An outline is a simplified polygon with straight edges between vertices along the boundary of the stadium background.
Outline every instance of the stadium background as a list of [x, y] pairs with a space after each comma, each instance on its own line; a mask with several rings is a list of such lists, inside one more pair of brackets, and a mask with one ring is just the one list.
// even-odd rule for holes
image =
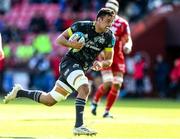
[[[6, 58], [0, 62], [0, 85], [1, 94], [6, 93], [10, 91], [14, 83], [21, 83], [24, 88], [41, 89], [48, 92], [52, 87], [59, 74], [58, 67], [60, 60], [67, 50], [63, 47], [59, 46], [54, 42], [59, 33], [71, 25], [74, 21], [83, 20], [94, 20], [97, 11], [103, 6], [106, 1], [102, 0], [92, 0], [88, 1], [78, 0], [25, 0], [1, 0], [0, 13], [0, 29], [3, 41], [3, 47]], [[178, 90], [171, 87], [175, 80], [179, 80], [179, 74], [177, 79], [172, 78], [171, 72], [174, 67], [175, 60], [177, 66], [179, 55], [180, 45], [179, 36], [180, 29], [178, 23], [179, 23], [180, 9], [179, 0], [164, 0], [134, 1], [130, 0], [126, 1], [121, 0], [119, 14], [121, 15], [129, 21], [131, 29], [133, 41], [133, 53], [126, 58], [127, 64], [127, 73], [125, 77], [124, 90], [123, 88], [120, 97], [170, 97], [178, 99]], [[97, 72], [89, 72], [88, 76], [92, 83], [92, 94], [101, 81], [100, 74]], [[136, 84], [136, 80], [142, 80], [142, 84]]]
[[[59, 139], [92, 138], [87, 136], [74, 137], [72, 131], [74, 124], [74, 99], [69, 99], [59, 103], [52, 107], [48, 107], [36, 103], [31, 100], [25, 99], [17, 99], [5, 105], [2, 100], [4, 95], [10, 91], [14, 83], [20, 83], [25, 89], [41, 89], [48, 92], [52, 87], [59, 74], [58, 69], [61, 58], [67, 50], [63, 47], [57, 45], [55, 42], [56, 37], [66, 28], [70, 26], [74, 21], [87, 19], [93, 20], [97, 12], [104, 4], [106, 0], [0, 0], [0, 29], [3, 39], [3, 47], [5, 54], [5, 59], [0, 62], [0, 139]], [[128, 20], [130, 24], [133, 42], [133, 50], [132, 54], [126, 57], [127, 63], [127, 71], [123, 88], [120, 94], [119, 101], [116, 102], [111, 111], [115, 119], [108, 119], [102, 118], [105, 102], [104, 100], [100, 103], [97, 116], [93, 116], [90, 109], [91, 99], [87, 100], [87, 105], [85, 111], [85, 123], [90, 128], [94, 129], [98, 132], [97, 136], [93, 138], [102, 139], [180, 139], [180, 111], [179, 98], [180, 60], [180, 25], [180, 0], [119, 0], [120, 4], [120, 9], [119, 14]], [[100, 72], [89, 72], [88, 75], [92, 85], [91, 94], [101, 82]], [[144, 84], [136, 86], [136, 80], [141, 80]]]
[[[66, 48], [59, 46], [54, 42], [59, 33], [71, 25], [74, 21], [83, 20], [94, 20], [97, 11], [104, 6], [105, 0], [0, 0], [0, 31], [2, 35], [3, 43], [3, 47], [5, 54], [5, 59], [0, 61], [0, 95], [3, 95], [11, 90], [14, 83], [21, 83], [25, 89], [41, 89], [48, 92], [52, 87], [59, 74], [58, 67], [60, 60], [67, 50]], [[179, 83], [174, 84], [175, 81], [179, 81], [179, 74], [174, 74], [178, 76], [174, 80], [172, 71], [175, 67], [175, 62], [179, 68], [180, 47], [180, 29], [178, 24], [180, 15], [180, 4], [179, 0], [125, 0], [127, 1], [120, 0], [120, 9], [119, 14], [128, 20], [130, 24], [133, 41], [133, 51], [131, 55], [126, 56], [127, 66], [127, 71], [123, 88], [120, 94], [120, 98], [128, 97], [135, 97], [168, 98], [179, 99], [180, 97], [178, 88]], [[89, 72], [88, 75], [92, 85], [92, 94], [101, 81], [100, 72]], [[143, 84], [136, 85], [136, 80], [142, 80]], [[137, 76], [140, 72], [141, 76]]]

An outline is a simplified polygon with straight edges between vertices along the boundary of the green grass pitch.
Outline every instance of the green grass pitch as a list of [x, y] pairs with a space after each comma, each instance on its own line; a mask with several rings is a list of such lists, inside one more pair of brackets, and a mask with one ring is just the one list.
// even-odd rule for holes
[[115, 117], [114, 119], [103, 119], [102, 116], [104, 109], [104, 101], [99, 105], [98, 110], [98, 114], [96, 117], [91, 115], [90, 110], [90, 101], [88, 101], [85, 110], [85, 124], [89, 127], [93, 129], [97, 130], [98, 134], [92, 137], [84, 136], [73, 136], [72, 131], [74, 124], [75, 116], [74, 99], [69, 99], [63, 102], [60, 102], [56, 105], [52, 107], [47, 107], [41, 104], [38, 104], [30, 100], [22, 99], [18, 99], [7, 104], [3, 104], [0, 98], [0, 139], [66, 139], [86, 138], [105, 139], [171, 139], [180, 139], [180, 101], [166, 100], [152, 100], [148, 99], [123, 100], [119, 100], [115, 105], [111, 111]]

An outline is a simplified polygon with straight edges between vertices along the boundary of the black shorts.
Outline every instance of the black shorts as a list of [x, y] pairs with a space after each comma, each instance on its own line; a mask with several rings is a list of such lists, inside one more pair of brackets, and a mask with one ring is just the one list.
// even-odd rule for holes
[[59, 80], [64, 83], [74, 91], [76, 90], [67, 82], [67, 78], [70, 73], [76, 70], [80, 70], [84, 72], [82, 67], [78, 62], [78, 61], [70, 57], [66, 56], [62, 59], [62, 60], [60, 64], [60, 69], [59, 67], [60, 71], [60, 75]]

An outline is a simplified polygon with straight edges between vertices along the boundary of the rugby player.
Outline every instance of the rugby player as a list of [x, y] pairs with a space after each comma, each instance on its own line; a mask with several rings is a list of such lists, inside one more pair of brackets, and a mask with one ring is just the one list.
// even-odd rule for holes
[[[108, 67], [112, 64], [114, 51], [113, 52], [113, 47], [115, 43], [115, 37], [110, 29], [111, 25], [115, 18], [115, 14], [114, 11], [108, 8], [103, 8], [99, 10], [95, 21], [81, 21], [75, 22], [72, 26], [67, 29], [61, 34], [57, 37], [57, 43], [60, 45], [70, 48], [70, 49], [67, 53], [63, 58], [60, 64], [60, 76], [55, 85], [53, 89], [49, 92], [45, 92], [37, 90], [24, 90], [21, 86], [16, 84], [13, 88], [11, 92], [4, 98], [4, 102], [7, 103], [11, 100], [21, 97], [25, 97], [46, 105], [51, 106], [62, 100], [66, 99], [68, 95], [75, 91], [78, 93], [75, 102], [76, 116], [75, 125], [73, 131], [74, 135], [93, 135], [98, 132], [91, 130], [84, 126], [83, 117], [84, 108], [89, 94], [89, 90], [88, 79], [85, 74], [87, 70], [91, 68], [95, 70], [100, 70]], [[81, 43], [76, 40], [74, 41], [70, 41], [69, 38], [74, 32], [83, 32], [85, 39], [85, 43]], [[97, 56], [103, 51], [105, 55], [105, 60], [101, 61], [96, 60]]]
[[114, 103], [118, 97], [118, 94], [122, 85], [123, 81], [123, 76], [125, 72], [125, 64], [124, 53], [127, 54], [131, 53], [132, 47], [132, 40], [131, 38], [129, 25], [127, 21], [121, 17], [117, 15], [119, 8], [119, 4], [117, 0], [108, 0], [105, 5], [105, 7], [111, 9], [115, 11], [116, 15], [114, 22], [111, 28], [112, 32], [115, 34], [116, 40], [115, 46], [114, 49], [114, 53], [113, 64], [108, 68], [102, 70], [101, 73], [103, 81], [103, 82], [99, 87], [95, 93], [92, 101], [91, 112], [94, 115], [98, 114], [97, 113], [97, 108], [99, 101], [100, 103], [101, 97], [105, 94], [107, 94], [106, 102], [105, 111], [103, 115], [104, 118], [113, 118], [113, 117], [109, 112]]

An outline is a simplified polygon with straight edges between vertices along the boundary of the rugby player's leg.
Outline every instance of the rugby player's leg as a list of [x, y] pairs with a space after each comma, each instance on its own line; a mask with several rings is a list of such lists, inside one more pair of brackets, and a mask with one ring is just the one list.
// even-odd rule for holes
[[73, 132], [76, 135], [95, 135], [98, 133], [95, 131], [90, 129], [85, 126], [84, 125], [83, 120], [84, 108], [86, 104], [86, 100], [88, 99], [89, 91], [89, 86], [87, 83], [82, 85], [78, 88], [77, 92], [78, 90], [78, 94], [76, 98], [76, 104], [75, 102], [76, 107], [75, 105], [76, 109], [76, 117], [75, 126]]
[[115, 102], [118, 97], [120, 90], [121, 87], [123, 82], [123, 73], [121, 72], [117, 72], [115, 73], [114, 74], [114, 79], [113, 84], [110, 91], [109, 92], [107, 98], [105, 109], [105, 111], [103, 115], [104, 118], [113, 118], [113, 116], [109, 114], [109, 112], [111, 108]]
[[70, 94], [69, 93], [68, 91], [64, 89], [64, 87], [59, 84], [60, 81], [58, 80], [55, 85], [53, 89], [49, 92], [48, 93], [38, 90], [26, 90], [21, 87], [21, 85], [17, 84], [13, 87], [12, 91], [6, 96], [5, 95], [4, 102], [5, 103], [7, 103], [12, 100], [16, 98], [24, 97], [27, 98], [31, 99], [35, 101], [43, 104], [48, 106], [52, 106], [57, 103], [57, 102], [67, 98], [66, 97]]
[[109, 69], [110, 70], [105, 70], [101, 72], [103, 80], [103, 82], [99, 87], [95, 93], [92, 101], [91, 108], [91, 112], [94, 116], [95, 115], [97, 114], [96, 110], [97, 112], [97, 108], [98, 104], [100, 101], [103, 95], [107, 93], [111, 88], [112, 83], [113, 79], [113, 75], [111, 70]]
[[75, 127], [81, 127], [79, 126], [83, 125], [83, 115], [84, 109], [86, 102], [89, 92], [88, 78], [85, 75], [83, 71], [79, 68], [76, 69], [75, 69], [67, 76], [66, 80], [70, 86], [74, 88], [78, 93], [75, 101], [76, 113], [76, 118]]
[[89, 129], [84, 126], [83, 120], [84, 108], [86, 104], [86, 101], [88, 97], [90, 91], [88, 82], [88, 78], [84, 75], [84, 73], [81, 69], [77, 69], [73, 71], [68, 75], [68, 76], [66, 80], [71, 87], [73, 87], [78, 93], [75, 102], [76, 115], [75, 126], [73, 132], [76, 135], [91, 135], [96, 134], [96, 132]]

